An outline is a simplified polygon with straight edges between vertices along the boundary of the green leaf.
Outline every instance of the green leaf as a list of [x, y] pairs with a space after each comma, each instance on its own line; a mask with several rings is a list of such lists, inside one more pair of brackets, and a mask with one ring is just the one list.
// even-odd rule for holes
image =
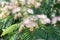
[[9, 2], [11, 0], [0, 0], [0, 2], [4, 2], [8, 1]]
[[13, 32], [14, 29], [18, 27], [18, 24], [13, 24], [15, 25], [12, 25], [9, 27], [5, 29], [4, 30], [1, 35], [1, 36], [5, 36], [3, 35]]
[[4, 18], [0, 19], [0, 28], [6, 28], [7, 25], [7, 27], [10, 26], [12, 24], [13, 20], [12, 16], [7, 16]]
[[36, 39], [41, 39], [39, 38], [44, 39], [46, 38], [46, 34], [44, 30], [39, 29], [35, 29], [34, 32], [34, 37], [35, 35]]
[[21, 37], [21, 40], [33, 40], [33, 37], [29, 31], [27, 31], [23, 33]]
[[17, 40], [18, 38], [18, 36], [19, 32], [14, 32], [10, 34], [7, 36], [8, 37], [4, 39], [8, 40]]

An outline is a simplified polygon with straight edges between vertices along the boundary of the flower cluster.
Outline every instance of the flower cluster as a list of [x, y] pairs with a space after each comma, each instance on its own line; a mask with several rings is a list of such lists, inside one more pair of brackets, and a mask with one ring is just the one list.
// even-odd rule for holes
[[[11, 13], [13, 16], [14, 20], [16, 20], [16, 19], [21, 17], [22, 16], [23, 17], [23, 21], [22, 21], [19, 23], [25, 26], [25, 27], [30, 28], [31, 31], [33, 31], [33, 27], [39, 28], [38, 27], [38, 23], [36, 22], [39, 18], [40, 23], [44, 25], [50, 23], [48, 24], [52, 23], [50, 24], [56, 24], [58, 20], [59, 22], [60, 20], [60, 16], [51, 15], [54, 17], [51, 19], [46, 16], [48, 15], [42, 14], [38, 14], [38, 12], [35, 16], [34, 14], [34, 10], [32, 8], [33, 6], [36, 10], [37, 9], [40, 7], [43, 0], [36, 0], [38, 1], [30, 0], [12, 0], [9, 2], [0, 2], [1, 7], [0, 8], [1, 12], [0, 13], [0, 17], [1, 19], [5, 17], [10, 15]], [[23, 29], [22, 28], [21, 26], [19, 30]], [[28, 6], [27, 7], [27, 5], [28, 5]], [[32, 15], [29, 15], [30, 14]]]
[[56, 24], [58, 20], [59, 22], [60, 20], [60, 16], [56, 16], [52, 18], [52, 24]]

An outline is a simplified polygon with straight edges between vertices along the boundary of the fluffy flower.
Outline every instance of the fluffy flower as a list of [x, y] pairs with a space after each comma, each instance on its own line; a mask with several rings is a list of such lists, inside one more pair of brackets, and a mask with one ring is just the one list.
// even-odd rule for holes
[[34, 0], [27, 0], [27, 4], [33, 4], [34, 6]]
[[39, 0], [41, 2], [44, 0]]
[[37, 17], [43, 19], [47, 18], [47, 16], [43, 14], [38, 14]]
[[0, 2], [2, 4], [2, 8], [5, 4], [8, 4], [8, 2]]
[[23, 24], [28, 28], [32, 27], [36, 27], [37, 25], [37, 23], [33, 21], [28, 17], [29, 18], [27, 18], [23, 20]]
[[23, 1], [23, 2], [27, 0], [21, 0], [19, 1]]
[[56, 24], [57, 20], [57, 17], [53, 17], [52, 20], [52, 24]]
[[20, 11], [20, 7], [17, 7], [13, 9], [12, 12], [15, 13]]
[[24, 28], [24, 25], [21, 24], [19, 29], [19, 33], [20, 31], [21, 33]]
[[12, 9], [12, 6], [7, 5], [1, 9], [4, 11], [8, 9]]
[[45, 24], [50, 23], [50, 19], [47, 18], [43, 20], [40, 20], [42, 24]]
[[16, 14], [14, 16], [14, 20], [16, 20], [16, 19], [21, 17], [22, 16], [21, 13]]
[[34, 11], [31, 9], [27, 9], [27, 12], [31, 14], [34, 14]]
[[30, 16], [30, 18], [33, 22], [34, 21], [38, 20], [38, 17], [36, 16]]
[[60, 16], [56, 16], [52, 18], [52, 24], [56, 24], [58, 20], [59, 22], [60, 20]]
[[23, 20], [24, 25], [25, 24], [29, 24], [30, 22], [30, 20], [31, 19], [27, 18]]
[[26, 24], [27, 29], [28, 28], [32, 27], [36, 27], [37, 25], [37, 23], [35, 22], [31, 22], [28, 24]]
[[16, 20], [17, 19], [17, 15], [15, 14], [14, 16], [14, 20]]
[[38, 8], [41, 4], [42, 3], [38, 2], [35, 4], [35, 8]]
[[48, 19], [46, 15], [42, 14], [36, 16], [39, 18], [40, 18], [41, 23], [44, 24], [50, 23], [50, 19], [49, 18]]
[[60, 16], [58, 16], [58, 21], [60, 21]]
[[0, 18], [3, 18], [10, 14], [11, 13], [7, 10], [3, 11], [2, 11], [0, 15]]
[[26, 1], [24, 0], [20, 0], [21, 5], [25, 5], [26, 3]]
[[18, 18], [22, 16], [21, 13], [18, 13], [17, 16]]

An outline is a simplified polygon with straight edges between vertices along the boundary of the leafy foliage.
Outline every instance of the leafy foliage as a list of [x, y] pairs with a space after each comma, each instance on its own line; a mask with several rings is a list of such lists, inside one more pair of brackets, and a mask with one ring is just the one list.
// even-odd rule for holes
[[2, 32], [1, 36], [5, 36], [3, 35], [13, 32], [13, 30], [17, 28], [18, 26], [18, 24], [13, 24], [15, 25], [12, 25], [9, 27], [3, 30], [3, 34]]
[[[43, 1], [39, 0], [34, 0], [34, 4], [32, 0], [31, 2], [33, 3], [29, 4], [28, 0], [22, 1], [20, 0], [14, 0], [14, 2], [12, 1], [11, 3], [11, 0], [0, 0], [1, 4], [0, 2], [0, 36], [1, 40], [3, 39], [4, 40], [60, 40], [60, 18], [57, 18], [59, 17], [60, 17], [60, 2], [59, 4], [60, 1], [58, 0], [41, 0]], [[56, 21], [56, 19], [59, 20], [54, 24], [52, 24], [52, 18], [55, 18], [53, 17], [57, 17], [54, 21]], [[40, 15], [40, 17], [42, 13], [42, 16], [42, 17], [46, 19], [43, 20], [45, 21], [41, 23], [41, 21], [44, 19], [40, 18], [36, 17], [38, 15]], [[47, 21], [48, 22], [45, 17], [50, 18], [48, 20], [50, 19], [50, 23], [45, 23], [45, 24], [43, 23]], [[36, 6], [38, 5], [35, 6], [36, 3], [41, 6], [37, 7]], [[26, 1], [28, 3], [24, 4], [25, 1]], [[7, 11], [8, 9], [8, 12], [5, 13], [5, 11]], [[3, 16], [1, 16], [2, 13]], [[6, 9], [5, 8], [6, 6]], [[15, 7], [17, 8], [14, 8]], [[44, 16], [45, 15], [47, 16]]]

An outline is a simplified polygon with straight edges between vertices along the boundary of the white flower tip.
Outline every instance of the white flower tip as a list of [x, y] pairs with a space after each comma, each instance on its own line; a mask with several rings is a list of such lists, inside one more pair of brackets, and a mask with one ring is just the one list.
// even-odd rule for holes
[[34, 11], [32, 9], [28, 9], [27, 12], [31, 14], [34, 14]]
[[43, 18], [41, 19], [47, 18], [47, 16], [43, 14], [40, 14], [36, 16], [39, 18]]

